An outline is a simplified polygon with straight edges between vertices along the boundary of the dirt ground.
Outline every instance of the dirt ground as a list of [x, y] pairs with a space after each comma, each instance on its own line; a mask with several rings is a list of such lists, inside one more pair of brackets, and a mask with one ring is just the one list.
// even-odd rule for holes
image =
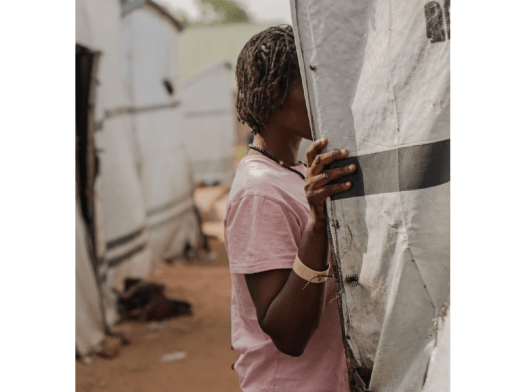
[[[169, 391], [224, 392], [240, 391], [237, 374], [231, 369], [239, 354], [231, 349], [230, 330], [230, 311], [231, 283], [224, 244], [223, 221], [228, 189], [222, 187], [198, 188], [194, 198], [204, 220], [203, 231], [210, 236], [211, 258], [203, 252], [190, 262], [178, 259], [171, 265], [164, 263], [154, 268], [148, 279], [165, 285], [167, 297], [191, 302], [193, 315], [160, 322], [139, 323], [129, 322], [113, 327], [115, 331], [124, 333], [132, 344], [121, 348], [119, 355], [111, 359], [95, 357], [90, 364], [76, 363], [76, 390], [80, 392], [122, 392], [165, 392]], [[160, 362], [163, 355], [182, 351], [187, 355], [182, 359], [170, 362]]]

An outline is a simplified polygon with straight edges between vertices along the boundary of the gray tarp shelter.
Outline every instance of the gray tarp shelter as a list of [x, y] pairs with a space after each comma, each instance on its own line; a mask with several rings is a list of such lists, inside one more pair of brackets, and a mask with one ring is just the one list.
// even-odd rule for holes
[[149, 241], [154, 261], [169, 259], [180, 255], [188, 248], [197, 248], [201, 241], [201, 232], [193, 195], [194, 185], [191, 175], [189, 158], [186, 150], [181, 103], [181, 94], [179, 86], [178, 41], [182, 27], [178, 21], [153, 1], [134, 0], [122, 2], [122, 16], [119, 27], [118, 38], [119, 42], [118, 46], [120, 74], [119, 82], [125, 86], [125, 94], [130, 106], [120, 109], [130, 114], [130, 118], [135, 149], [135, 162], [146, 211], [146, 226], [149, 233]]
[[[293, 23], [314, 140], [325, 136], [329, 139], [328, 149], [347, 148], [350, 156], [337, 165], [357, 164], [357, 173], [348, 177], [354, 183], [350, 190], [335, 196], [327, 203], [333, 259], [336, 266], [340, 309], [351, 382], [355, 390], [386, 391], [421, 391], [429, 377], [448, 361], [443, 356], [427, 375], [428, 362], [437, 348], [435, 322], [449, 302], [450, 294], [450, 118], [449, 114], [450, 96], [450, 1], [414, 1], [318, 0], [291, 1]], [[447, 390], [448, 378], [441, 381], [441, 390]]]

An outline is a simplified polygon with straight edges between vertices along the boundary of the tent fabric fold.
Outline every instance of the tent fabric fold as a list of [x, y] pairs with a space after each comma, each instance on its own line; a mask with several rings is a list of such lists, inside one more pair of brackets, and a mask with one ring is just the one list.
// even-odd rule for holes
[[[120, 76], [120, 68], [118, 58], [118, 29], [120, 17], [120, 3], [115, 0], [76, 0], [76, 43], [100, 54], [96, 75], [94, 111], [92, 121], [96, 124], [94, 133], [98, 166], [98, 172], [93, 189], [96, 222], [95, 229], [97, 261], [96, 266], [99, 279], [95, 287], [101, 295], [104, 312], [104, 319], [110, 327], [119, 319], [113, 289], [123, 288], [124, 278], [134, 277], [141, 278], [149, 273], [152, 261], [149, 245], [148, 233], [144, 232], [137, 238], [125, 238], [146, 225], [146, 214], [142, 191], [136, 165], [136, 148], [132, 132], [132, 125], [129, 113], [113, 117], [105, 115], [116, 108], [129, 107], [130, 103], [125, 94]], [[77, 324], [81, 322], [77, 316]]]
[[75, 284], [75, 294], [76, 304], [75, 308], [76, 330], [76, 340], [75, 344], [78, 354], [82, 356], [89, 354], [97, 347], [101, 344], [105, 336], [105, 328], [102, 311], [102, 306], [97, 283], [88, 247], [88, 239], [84, 220], [80, 211], [80, 205], [77, 197], [75, 216], [76, 261], [75, 272], [76, 277]]

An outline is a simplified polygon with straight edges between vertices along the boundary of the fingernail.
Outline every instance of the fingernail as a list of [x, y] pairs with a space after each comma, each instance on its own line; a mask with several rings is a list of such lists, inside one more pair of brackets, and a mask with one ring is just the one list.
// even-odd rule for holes
[[327, 138], [322, 138], [321, 141], [322, 143], [326, 143], [327, 142]]
[[344, 149], [340, 151], [343, 153], [341, 154], [347, 155], [348, 154], [348, 150]]
[[346, 184], [345, 185], [349, 187], [350, 185], [351, 187], [351, 182], [346, 182]]
[[347, 167], [351, 170], [354, 170], [356, 168], [355, 164], [352, 164]]

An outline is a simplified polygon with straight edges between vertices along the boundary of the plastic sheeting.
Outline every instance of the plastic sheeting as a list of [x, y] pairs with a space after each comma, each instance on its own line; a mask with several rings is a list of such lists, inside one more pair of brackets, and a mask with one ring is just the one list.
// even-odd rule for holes
[[185, 145], [178, 79], [178, 63], [177, 58], [178, 28], [169, 17], [147, 3], [124, 14], [120, 24], [119, 39], [120, 66], [127, 95], [132, 104], [134, 139], [136, 143], [136, 162], [145, 204], [150, 243], [154, 260], [169, 258], [182, 254], [186, 246], [197, 247], [200, 237], [200, 231], [193, 201], [193, 186]]
[[448, 313], [442, 317], [437, 318], [437, 332], [436, 345], [432, 352], [427, 373], [427, 376], [423, 388], [423, 392], [441, 392], [450, 390], [450, 309], [447, 309]]
[[190, 160], [193, 178], [196, 183], [203, 181], [206, 185], [220, 184], [230, 186], [234, 171], [236, 132], [236, 115], [232, 93], [229, 82], [231, 65], [227, 60], [222, 60], [181, 83], [182, 105], [187, 149]]
[[146, 228], [146, 216], [142, 192], [135, 164], [135, 149], [129, 113], [125, 109], [129, 107], [129, 100], [125, 95], [120, 73], [118, 54], [118, 25], [120, 17], [120, 6], [118, 0], [76, 0], [76, 43], [101, 52], [98, 70], [95, 110], [95, 120], [96, 128], [95, 137], [97, 152], [100, 162], [95, 188], [95, 199], [100, 200], [96, 207], [103, 219], [96, 231], [97, 238], [102, 237], [105, 251], [102, 256], [103, 264], [99, 266], [99, 273], [104, 282], [102, 286], [107, 322], [111, 325], [117, 320], [116, 301], [112, 288], [121, 289], [125, 277], [144, 277], [151, 269], [151, 256], [148, 246], [148, 234]]
[[103, 340], [105, 336], [105, 331], [101, 305], [101, 301], [88, 247], [88, 241], [87, 232], [80, 208], [79, 201], [77, 197], [75, 214], [76, 222], [75, 228], [76, 236], [76, 242], [75, 251], [76, 255], [75, 280], [75, 324], [76, 328], [75, 343], [77, 352], [82, 356], [91, 353]]
[[450, 140], [449, 121], [449, 84], [450, 22], [448, 1], [365, 1], [291, 0], [292, 14], [305, 92], [315, 139], [328, 137], [328, 149], [347, 148], [350, 156], [338, 165], [356, 163], [359, 171], [348, 178], [354, 183], [350, 190], [332, 198], [328, 205], [332, 243], [338, 263], [340, 302], [351, 370], [358, 369], [361, 376], [371, 372], [369, 391], [421, 391], [436, 335], [432, 328], [433, 321], [450, 296], [449, 228], [450, 180], [449, 157]]

